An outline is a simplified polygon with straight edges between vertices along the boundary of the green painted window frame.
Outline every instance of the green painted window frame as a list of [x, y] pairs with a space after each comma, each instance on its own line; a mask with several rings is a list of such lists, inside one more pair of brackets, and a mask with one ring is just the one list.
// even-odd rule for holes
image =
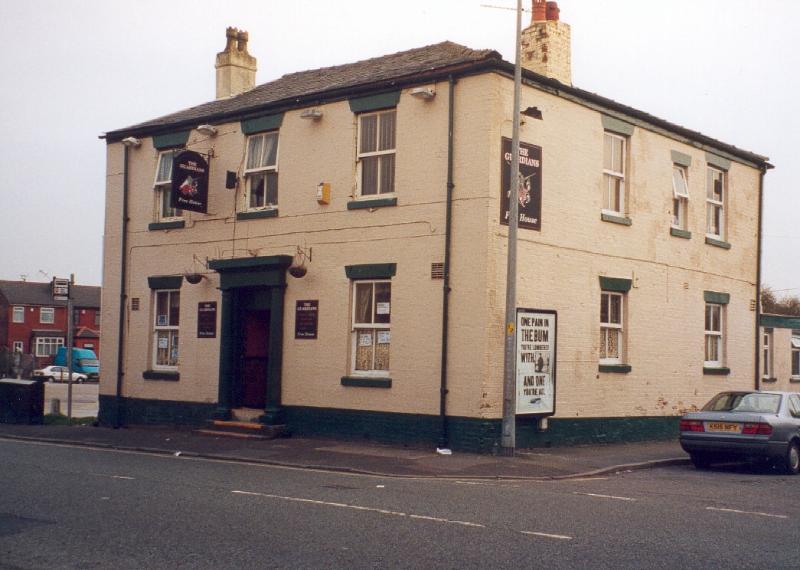
[[241, 130], [244, 135], [248, 135], [258, 134], [267, 131], [280, 129], [283, 119], [285, 113], [277, 113], [264, 115], [241, 120], [240, 125]]
[[345, 266], [345, 272], [348, 279], [358, 280], [359, 279], [390, 279], [396, 275], [397, 263], [381, 263], [379, 264], [369, 264], [351, 265]]
[[691, 239], [692, 235], [691, 231], [681, 229], [674, 227], [670, 227], [670, 235], [674, 237], [685, 239]]
[[726, 293], [711, 291], [704, 291], [704, 302], [721, 305], [728, 305], [730, 302], [730, 294]]
[[723, 240], [717, 239], [707, 236], [706, 235], [705, 242], [706, 244], [723, 249], [730, 250], [733, 246], [728, 242]]
[[629, 292], [632, 286], [632, 280], [625, 278], [617, 278], [605, 276], [599, 276], [600, 287], [602, 291], [625, 293]]
[[597, 370], [601, 373], [606, 373], [627, 374], [632, 372], [632, 366], [628, 364], [600, 364]]
[[269, 208], [269, 209], [246, 211], [237, 212], [236, 217], [237, 220], [243, 220], [258, 219], [271, 218], [278, 217], [279, 211], [277, 208]]
[[175, 229], [180, 229], [185, 228], [185, 220], [171, 220], [173, 221], [156, 222], [152, 222], [148, 224], [148, 231], [170, 230]]
[[376, 111], [398, 106], [401, 90], [399, 90], [361, 97], [347, 99], [352, 113], [362, 113]]
[[389, 198], [366, 199], [356, 200], [352, 200], [347, 203], [347, 209], [349, 210], [368, 209], [397, 206], [397, 197], [391, 197]]
[[601, 120], [604, 131], [610, 131], [619, 135], [622, 135], [626, 137], [631, 137], [634, 133], [636, 127], [632, 124], [624, 121], [607, 115], [601, 115]]
[[627, 226], [632, 226], [632, 219], [626, 216], [610, 214], [611, 213], [601, 212], [601, 221]]
[[184, 131], [178, 131], [170, 133], [160, 134], [152, 136], [153, 147], [160, 151], [183, 146], [187, 144], [191, 130], [186, 130]]
[[352, 387], [373, 388], [378, 388], [387, 389], [392, 387], [392, 379], [387, 377], [374, 378], [366, 377], [346, 376], [339, 379], [342, 386]]
[[183, 281], [183, 275], [173, 276], [152, 276], [148, 277], [148, 287], [152, 290], [157, 290], [166, 289], [173, 290], [181, 288]]
[[176, 371], [148, 370], [142, 372], [142, 376], [144, 380], [157, 381], [180, 381], [180, 373]]
[[675, 164], [677, 164], [686, 168], [690, 168], [692, 163], [692, 157], [689, 155], [675, 150], [671, 150], [671, 161]]

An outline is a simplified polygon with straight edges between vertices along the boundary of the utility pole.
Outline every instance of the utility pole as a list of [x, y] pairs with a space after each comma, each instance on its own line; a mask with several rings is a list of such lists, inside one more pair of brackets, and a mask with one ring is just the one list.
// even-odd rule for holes
[[516, 283], [517, 261], [517, 242], [519, 190], [519, 148], [521, 73], [521, 48], [520, 44], [522, 7], [521, 0], [517, 0], [516, 17], [514, 90], [512, 117], [512, 159], [509, 194], [508, 254], [507, 267], [505, 325], [503, 399], [503, 410], [501, 444], [501, 455], [513, 456], [515, 451], [516, 391], [515, 365], [516, 351]]

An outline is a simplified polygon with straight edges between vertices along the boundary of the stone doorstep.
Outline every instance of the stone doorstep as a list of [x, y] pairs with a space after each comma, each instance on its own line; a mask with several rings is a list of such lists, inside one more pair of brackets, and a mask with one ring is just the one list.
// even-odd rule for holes
[[219, 437], [227, 437], [241, 439], [252, 439], [269, 440], [278, 438], [283, 436], [287, 431], [285, 425], [269, 425], [253, 422], [214, 420], [210, 423], [212, 427], [194, 430], [197, 434]]

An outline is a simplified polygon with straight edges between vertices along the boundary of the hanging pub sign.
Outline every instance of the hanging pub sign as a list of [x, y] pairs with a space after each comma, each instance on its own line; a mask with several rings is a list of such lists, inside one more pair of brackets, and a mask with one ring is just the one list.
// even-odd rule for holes
[[[519, 206], [518, 213], [518, 227], [541, 231], [541, 208], [542, 186], [541, 170], [542, 152], [542, 147], [520, 142], [519, 155], [519, 168], [521, 181], [518, 193]], [[501, 148], [501, 223], [507, 226], [510, 206], [509, 201], [512, 164], [511, 160], [512, 150], [512, 140], [503, 136]]]
[[295, 327], [295, 339], [316, 339], [318, 332], [318, 324], [319, 304], [319, 300], [296, 300]]
[[208, 178], [209, 172], [208, 163], [202, 155], [193, 151], [182, 151], [174, 156], [172, 170], [171, 206], [178, 209], [206, 213], [208, 202]]
[[217, 302], [198, 302], [197, 325], [197, 338], [216, 338], [217, 309]]
[[553, 311], [518, 308], [516, 316], [516, 357], [515, 370], [516, 382], [516, 414], [551, 415], [555, 414], [557, 313]]

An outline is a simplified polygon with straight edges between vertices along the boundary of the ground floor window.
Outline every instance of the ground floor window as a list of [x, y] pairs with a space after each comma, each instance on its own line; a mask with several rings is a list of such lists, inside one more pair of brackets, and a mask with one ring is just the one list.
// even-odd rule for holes
[[762, 366], [764, 379], [771, 379], [773, 374], [772, 351], [772, 347], [773, 329], [766, 329], [763, 334], [763, 350], [762, 355], [763, 361]]
[[723, 363], [724, 342], [723, 331], [724, 305], [711, 303], [706, 303], [705, 310], [705, 358], [704, 365], [707, 367], [721, 367]]
[[354, 372], [379, 375], [388, 375], [390, 360], [391, 330], [391, 281], [362, 281], [354, 281], [353, 291], [352, 340], [353, 347], [352, 358], [352, 368]]
[[178, 367], [179, 349], [180, 290], [153, 290], [154, 295], [153, 366], [159, 369], [172, 369]]
[[603, 291], [601, 295], [600, 322], [600, 364], [622, 364], [624, 360], [623, 350], [624, 340], [623, 313], [624, 297], [622, 293]]
[[35, 339], [35, 356], [40, 357], [47, 357], [55, 355], [59, 347], [64, 346], [64, 341], [63, 337], [39, 337]]
[[800, 379], [800, 330], [796, 330], [792, 332], [792, 338], [791, 343], [792, 351], [791, 355], [792, 361], [791, 374], [793, 378]]
[[23, 353], [24, 351], [24, 343], [21, 341], [14, 341], [13, 344], [13, 352], [18, 353]]

